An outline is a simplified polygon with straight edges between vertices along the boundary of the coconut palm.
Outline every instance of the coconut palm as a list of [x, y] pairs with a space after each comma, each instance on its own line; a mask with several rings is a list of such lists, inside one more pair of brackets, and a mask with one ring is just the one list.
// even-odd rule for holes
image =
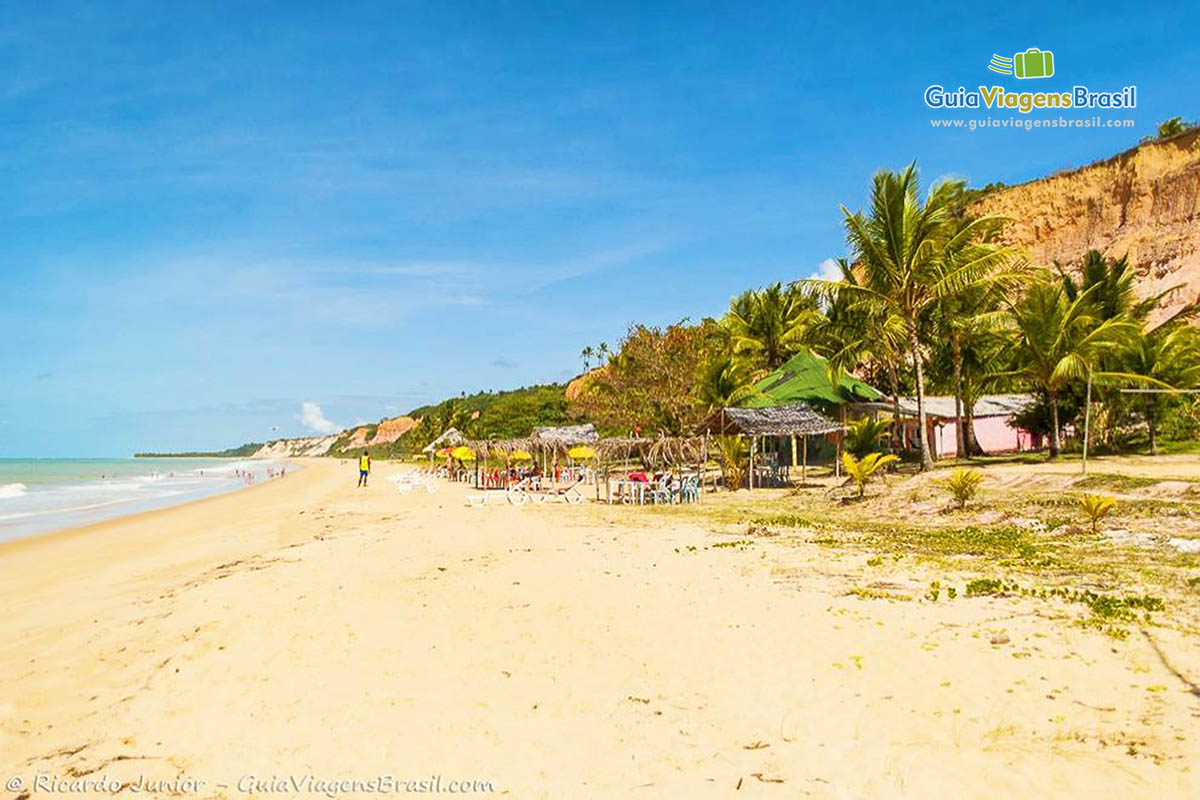
[[992, 270], [985, 280], [976, 280], [958, 291], [943, 295], [931, 309], [928, 320], [936, 334], [935, 340], [948, 348], [952, 367], [956, 425], [956, 455], [961, 459], [970, 453], [969, 444], [973, 437], [969, 420], [973, 415], [963, 410], [973, 408], [973, 400], [968, 403], [964, 374], [965, 351], [982, 344], [984, 339], [1001, 328], [1005, 322], [1000, 299], [1029, 277], [1027, 262], [1019, 259], [1017, 248], [997, 244], [995, 240], [1006, 220], [994, 216], [975, 222], [965, 217], [957, 217], [947, 224], [951, 232], [941, 250], [940, 272], [948, 274], [964, 264], [991, 262]]
[[1137, 375], [1097, 369], [1100, 356], [1136, 341], [1141, 326], [1125, 317], [1099, 320], [1093, 314], [1092, 296], [1100, 287], [1094, 286], [1070, 300], [1064, 287], [1045, 280], [1033, 283], [1023, 298], [1009, 307], [1014, 330], [1010, 369], [992, 374], [993, 379], [1009, 377], [1028, 383], [1046, 394], [1051, 412], [1050, 457], [1057, 457], [1061, 450], [1061, 429], [1059, 420], [1058, 397], [1063, 388], [1073, 381], [1091, 378], [1097, 380], [1140, 380]]
[[783, 364], [795, 351], [788, 345], [787, 336], [805, 310], [813, 306], [816, 302], [793, 286], [783, 287], [779, 282], [759, 290], [747, 290], [733, 299], [722, 323], [729, 336], [732, 351], [759, 373], [772, 370]]
[[900, 461], [898, 457], [890, 454], [886, 455], [876, 452], [870, 453], [858, 460], [851, 452], [843, 452], [842, 456], [843, 468], [857, 486], [859, 499], [864, 498], [866, 486], [882, 468], [892, 463]]
[[881, 441], [887, 434], [892, 425], [891, 421], [885, 420], [873, 420], [867, 416], [848, 422], [846, 426], [846, 437], [844, 443], [845, 450], [858, 458], [862, 458], [873, 452], [879, 451]]
[[925, 353], [921, 343], [922, 322], [929, 309], [940, 300], [991, 279], [992, 273], [1011, 256], [1008, 252], [994, 248], [974, 249], [996, 225], [995, 218], [965, 219], [957, 223], [953, 213], [963, 189], [962, 181], [944, 181], [935, 185], [924, 202], [920, 198], [916, 167], [913, 163], [900, 173], [883, 171], [874, 176], [870, 213], [852, 213], [842, 206], [847, 237], [860, 282], [856, 283], [811, 280], [804, 283], [849, 292], [879, 313], [895, 317], [903, 332], [914, 369], [918, 411], [918, 441], [922, 469], [932, 469], [933, 463], [927, 435], [927, 419], [925, 411]]
[[1073, 301], [1082, 293], [1095, 288], [1091, 301], [1093, 316], [1103, 320], [1124, 316], [1138, 322], [1145, 322], [1167, 296], [1182, 288], [1182, 284], [1173, 286], [1157, 294], [1144, 298], [1139, 298], [1136, 289], [1136, 274], [1126, 255], [1115, 259], [1107, 258], [1097, 250], [1090, 250], [1081, 263], [1078, 277], [1068, 273], [1060, 264], [1055, 264], [1068, 298]]
[[700, 400], [712, 411], [723, 408], [739, 406], [758, 394], [748, 367], [729, 355], [721, 355], [702, 367], [699, 381], [696, 388], [696, 393]]
[[581, 351], [580, 355], [585, 365], [585, 370], [590, 369], [591, 360], [596, 354], [594, 349], [590, 345], [584, 347]]
[[[1177, 389], [1194, 389], [1200, 387], [1200, 332], [1182, 318], [1177, 317], [1155, 329], [1144, 333], [1122, 352], [1121, 362], [1125, 371], [1140, 378]], [[1171, 399], [1170, 394], [1159, 391], [1148, 391], [1141, 397], [1141, 409], [1147, 425], [1150, 453], [1157, 455], [1157, 435], [1162, 417]]]
[[[861, 301], [861, 296], [851, 291], [841, 291], [841, 284], [856, 285], [859, 281], [848, 259], [840, 258], [836, 260], [842, 275], [841, 281], [820, 291], [822, 301], [803, 313], [788, 336], [788, 343], [809, 349], [827, 359], [831, 383], [835, 383], [842, 374], [854, 371], [867, 361], [888, 373], [895, 420], [900, 418], [899, 400], [900, 384], [898, 367], [907, 348], [904, 327], [899, 318], [886, 307]], [[892, 428], [894, 438], [900, 435], [900, 425]]]

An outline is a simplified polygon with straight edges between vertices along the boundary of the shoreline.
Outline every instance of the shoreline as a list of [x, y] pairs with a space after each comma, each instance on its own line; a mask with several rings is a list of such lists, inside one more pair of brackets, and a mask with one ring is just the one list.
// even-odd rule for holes
[[[238, 493], [281, 478], [263, 476], [250, 484], [231, 475], [204, 477], [204, 469], [211, 469], [206, 462], [191, 473], [192, 483], [179, 483], [189, 480], [189, 473], [163, 475], [117, 474], [44, 482], [27, 478], [16, 483], [23, 489], [17, 500], [45, 500], [48, 494], [68, 492], [89, 492], [93, 495], [90, 502], [79, 495], [70, 495], [70, 502], [90, 504], [58, 507], [51, 505], [16, 511], [0, 517], [0, 549], [8, 543], [85, 528]], [[130, 485], [157, 486], [160, 479], [163, 483], [158, 494], [143, 496], [128, 493]], [[264, 459], [261, 463], [299, 470], [300, 466], [287, 459]], [[97, 461], [123, 463], [135, 459], [49, 459], [50, 462]], [[187, 458], [194, 461], [233, 463], [248, 461], [240, 458]], [[123, 483], [126, 494], [95, 494], [116, 489]], [[27, 484], [36, 487], [32, 494], [25, 491]], [[41, 528], [39, 521], [51, 526]], [[206, 481], [214, 481], [209, 485], [199, 485]], [[194, 482], [198, 476], [200, 484]]]

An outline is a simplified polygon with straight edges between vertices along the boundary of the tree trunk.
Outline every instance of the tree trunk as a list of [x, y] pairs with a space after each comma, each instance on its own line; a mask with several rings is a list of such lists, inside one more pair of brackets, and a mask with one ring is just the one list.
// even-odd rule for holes
[[964, 459], [969, 452], [967, 445], [966, 425], [963, 417], [964, 399], [962, 373], [962, 355], [960, 334], [955, 330], [952, 334], [952, 349], [955, 395], [956, 458]]
[[1150, 452], [1151, 455], [1158, 455], [1157, 439], [1156, 412], [1156, 399], [1150, 399], [1147, 404], [1146, 415]]
[[974, 429], [974, 422], [973, 407], [970, 403], [966, 404], [964, 425], [966, 441], [966, 451], [969, 457], [986, 455], [983, 450], [977, 439]]
[[893, 449], [897, 451], [901, 450], [903, 445], [903, 425], [900, 414], [899, 391], [899, 380], [895, 364], [889, 361], [888, 366], [893, 405], [893, 421], [891, 433], [893, 444]]
[[1059, 456], [1061, 449], [1058, 403], [1056, 391], [1049, 391], [1049, 401], [1051, 413], [1052, 430], [1050, 440], [1050, 458], [1054, 459]]
[[931, 453], [927, 427], [927, 420], [924, 406], [923, 363], [921, 356], [915, 321], [911, 321], [909, 330], [912, 355], [914, 363], [918, 414], [918, 441], [921, 471], [933, 470], [933, 459]]

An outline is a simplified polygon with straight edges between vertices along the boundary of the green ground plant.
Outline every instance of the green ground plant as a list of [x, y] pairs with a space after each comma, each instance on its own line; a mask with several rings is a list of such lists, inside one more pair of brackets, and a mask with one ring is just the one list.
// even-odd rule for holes
[[975, 497], [983, 480], [983, 474], [980, 470], [961, 467], [956, 467], [947, 477], [939, 482], [951, 495], [959, 509], [965, 508], [966, 504]]
[[884, 455], [877, 452], [871, 453], [859, 459], [849, 452], [845, 452], [842, 457], [844, 469], [847, 475], [851, 477], [857, 486], [859, 499], [864, 498], [866, 486], [879, 472], [883, 467], [900, 460], [896, 455]]
[[1116, 504], [1115, 498], [1096, 494], [1085, 494], [1079, 497], [1080, 505], [1086, 517], [1090, 522], [1093, 535], [1097, 534], [1099, 522], [1111, 513]]

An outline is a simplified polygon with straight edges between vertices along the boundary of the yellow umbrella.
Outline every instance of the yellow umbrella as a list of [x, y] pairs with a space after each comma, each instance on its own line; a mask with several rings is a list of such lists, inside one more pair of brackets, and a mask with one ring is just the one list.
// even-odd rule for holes
[[464, 461], [474, 460], [476, 456], [474, 451], [465, 445], [456, 447], [452, 450], [451, 455], [453, 458]]
[[534, 458], [529, 452], [522, 450], [516, 450], [511, 453], [510, 458], [517, 461], [530, 461]]
[[577, 460], [586, 460], [596, 458], [596, 452], [594, 448], [586, 445], [579, 445], [568, 449], [568, 457]]

